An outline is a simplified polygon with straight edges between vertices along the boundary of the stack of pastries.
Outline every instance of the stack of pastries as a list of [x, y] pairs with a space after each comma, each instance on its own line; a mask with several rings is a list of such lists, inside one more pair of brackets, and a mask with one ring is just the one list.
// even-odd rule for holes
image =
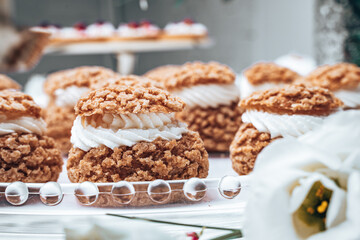
[[258, 63], [246, 69], [240, 78], [240, 84], [236, 85], [235, 73], [228, 66], [215, 62], [189, 62], [182, 65], [169, 65], [156, 68], [141, 76], [132, 75], [123, 76], [103, 67], [79, 67], [50, 74], [43, 88], [50, 99], [47, 109], [42, 109], [34, 103], [31, 97], [19, 91], [20, 86], [5, 75], [0, 75], [0, 137], [1, 181], [45, 182], [58, 180], [63, 164], [62, 154], [68, 154], [67, 173], [71, 182], [97, 182], [138, 181], [188, 179], [194, 177], [204, 178], [208, 176], [209, 169], [208, 152], [229, 152], [233, 169], [240, 175], [249, 174], [253, 169], [258, 155], [272, 142], [280, 138], [298, 137], [319, 127], [326, 118], [339, 111], [360, 109], [360, 68], [353, 64], [343, 63], [321, 66], [306, 76], [302, 76], [291, 70], [273, 63]]

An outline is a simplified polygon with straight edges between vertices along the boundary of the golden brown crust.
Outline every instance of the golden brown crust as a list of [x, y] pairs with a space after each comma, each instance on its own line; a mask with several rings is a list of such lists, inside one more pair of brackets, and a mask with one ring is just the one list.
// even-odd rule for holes
[[69, 154], [69, 158], [67, 164], [68, 176], [71, 182], [82, 182], [86, 181], [97, 182], [116, 182], [121, 180], [132, 181], [149, 181], [157, 179], [171, 180], [184, 179], [188, 179], [194, 177], [205, 178], [208, 174], [209, 165], [208, 160], [208, 155], [198, 133], [194, 132], [189, 132], [183, 135], [181, 139], [168, 141], [159, 138], [151, 142], [140, 142], [131, 147], [121, 146], [113, 150], [104, 146], [93, 148], [86, 152], [82, 150], [72, 148]]
[[171, 74], [167, 74], [164, 80], [164, 85], [167, 90], [173, 90], [178, 89], [184, 87], [188, 87], [201, 84], [208, 84], [212, 83], [219, 84], [229, 84], [234, 83], [236, 77], [233, 71], [229, 67], [216, 62], [203, 63], [201, 62], [192, 62], [182, 65], [177, 71], [173, 71]]
[[12, 90], [2, 90], [4, 91], [0, 91], [0, 114], [6, 115], [8, 117], [29, 116], [37, 118], [40, 118], [41, 114], [41, 108], [33, 101], [32, 97], [24, 93], [18, 91]]
[[93, 84], [97, 84], [100, 82], [105, 81], [109, 78], [115, 77], [115, 73], [111, 70], [103, 67], [95, 66], [82, 66], [84, 67], [79, 67], [72, 69], [62, 70], [49, 75], [44, 85], [44, 89], [47, 94], [52, 95], [56, 90], [61, 88], [63, 89], [70, 86], [85, 87], [89, 87]]
[[122, 75], [117, 75], [113, 78], [110, 78], [105, 81], [94, 84], [92, 84], [91, 88], [90, 86], [91, 90], [108, 87], [115, 86], [123, 86], [140, 87], [147, 88], [152, 87], [163, 88], [163, 86], [161, 83], [148, 78], [134, 75], [120, 76]]
[[47, 124], [47, 130], [45, 135], [53, 138], [55, 142], [56, 147], [60, 150], [62, 154], [67, 154], [71, 148], [70, 138], [71, 136], [71, 130], [73, 123], [75, 119], [75, 109], [68, 107], [59, 107], [52, 103], [50, 103], [44, 112], [44, 119]]
[[10, 89], [14, 89], [18, 90], [21, 89], [21, 86], [15, 81], [9, 77], [5, 75], [1, 74], [0, 75], [0, 90]]
[[247, 175], [252, 171], [257, 157], [260, 152], [275, 139], [272, 139], [269, 133], [260, 132], [250, 123], [243, 123], [238, 130], [234, 139], [231, 144], [230, 149], [230, 156], [232, 163], [233, 169], [240, 175]]
[[160, 112], [167, 113], [180, 111], [184, 108], [185, 104], [180, 98], [174, 97], [165, 91], [154, 87], [148, 88], [137, 87], [137, 88], [126, 86], [114, 86], [112, 87], [103, 88], [92, 91], [78, 101], [75, 110], [77, 115], [88, 116], [96, 114], [102, 114], [109, 113], [118, 114], [139, 113]]
[[281, 88], [275, 88], [263, 91], [256, 92], [241, 101], [240, 102], [240, 107], [246, 110], [256, 110], [279, 114], [290, 114], [321, 115], [328, 115], [342, 106], [342, 102], [334, 96], [334, 94], [325, 88], [305, 86], [304, 84], [294, 84], [296, 85], [291, 85]]
[[287, 68], [277, 65], [273, 63], [257, 63], [252, 66], [245, 71], [244, 74], [248, 81], [253, 85], [258, 85], [266, 83], [273, 83], [278, 84], [282, 83], [284, 84], [288, 84], [292, 83], [298, 79], [302, 77], [301, 76], [295, 72]]
[[323, 87], [335, 91], [342, 89], [350, 90], [354, 90], [360, 86], [360, 68], [354, 64], [346, 63], [340, 63], [332, 65], [325, 65], [320, 67], [316, 69], [307, 76], [305, 80], [313, 85]]
[[187, 123], [190, 130], [199, 132], [200, 135], [204, 143], [206, 150], [210, 152], [229, 152], [229, 147], [242, 121], [241, 120], [242, 110], [239, 108], [237, 106], [238, 101], [234, 101], [229, 105], [222, 105], [217, 108], [207, 108], [195, 107], [190, 109], [186, 109], [176, 114], [176, 117], [180, 120]]
[[33, 134], [24, 134], [12, 133], [0, 137], [0, 182], [12, 182], [16, 181], [29, 182], [40, 182], [57, 181], [62, 168], [63, 161], [58, 150], [54, 147], [54, 142], [51, 138], [44, 136], [43, 137]]
[[150, 79], [152, 79], [158, 82], [162, 82], [163, 83], [168, 77], [170, 75], [176, 73], [179, 69], [180, 71], [181, 66], [177, 65], [164, 65], [166, 66], [161, 66], [151, 70], [144, 74], [144, 76]]

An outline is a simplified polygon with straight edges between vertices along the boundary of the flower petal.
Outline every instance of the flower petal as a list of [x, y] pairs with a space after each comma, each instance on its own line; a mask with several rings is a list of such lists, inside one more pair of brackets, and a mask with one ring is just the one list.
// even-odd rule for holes
[[251, 175], [251, 188], [245, 213], [245, 218], [246, 220], [244, 230], [246, 239], [265, 239], [269, 240], [288, 239], [297, 239], [296, 233], [292, 225], [292, 218], [289, 213], [290, 197], [290, 193], [295, 186], [298, 179], [306, 176], [306, 173], [302, 171], [289, 169], [291, 170], [278, 172], [254, 171]]
[[291, 138], [283, 139], [275, 141], [266, 147], [259, 155], [256, 160], [254, 170], [257, 171], [261, 169], [274, 168], [284, 170], [288, 168], [302, 169], [305, 171], [312, 172], [322, 168], [339, 169], [342, 163], [340, 159], [335, 156], [319, 150], [312, 147], [306, 144], [302, 143], [295, 139]]

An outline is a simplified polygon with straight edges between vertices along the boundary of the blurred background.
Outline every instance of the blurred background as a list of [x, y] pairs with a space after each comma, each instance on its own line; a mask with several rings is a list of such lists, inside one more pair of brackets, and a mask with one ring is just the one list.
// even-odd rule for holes
[[[316, 58], [322, 54], [322, 63], [343, 58], [336, 48], [330, 57], [316, 49], [320, 38], [324, 37], [329, 30], [333, 31], [339, 24], [339, 16], [343, 9], [338, 7], [340, 3], [335, 0], [204, 0], [148, 0], [148, 10], [141, 10], [139, 0], [36, 0], [0, 0], [2, 11], [7, 13], [16, 26], [34, 26], [44, 21], [48, 21], [66, 26], [70, 26], [80, 21], [90, 24], [100, 19], [111, 22], [116, 26], [122, 22], [135, 21], [147, 19], [163, 28], [167, 22], [183, 20], [186, 16], [206, 25], [210, 36], [214, 43], [210, 48], [178, 51], [150, 52], [137, 54], [134, 74], [141, 74], [157, 66], [167, 64], [181, 64], [187, 61], [199, 60], [206, 61], [217, 61], [230, 65], [236, 72], [240, 72], [246, 67], [259, 60], [273, 60], [282, 55], [290, 53], [296, 53]], [[23, 84], [33, 73], [46, 73], [82, 65], [99, 65], [116, 69], [116, 60], [113, 54], [99, 54], [97, 55], [83, 55], [63, 56], [45, 55], [33, 70], [23, 73], [13, 73], [9, 75]], [[344, 39], [344, 34], [340, 34], [341, 39], [336, 35], [330, 44], [337, 46]], [[320, 23], [325, 20], [330, 22], [321, 25]]]

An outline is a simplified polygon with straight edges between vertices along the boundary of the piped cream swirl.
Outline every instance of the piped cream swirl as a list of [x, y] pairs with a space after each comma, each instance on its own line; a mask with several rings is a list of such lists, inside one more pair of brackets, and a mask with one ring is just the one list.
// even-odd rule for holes
[[60, 107], [74, 107], [83, 94], [90, 90], [88, 89], [90, 88], [84, 87], [71, 86], [64, 89], [57, 89], [54, 93], [56, 98], [55, 100], [55, 104]]
[[343, 102], [345, 107], [352, 108], [356, 108], [360, 107], [360, 87], [359, 87], [355, 90], [339, 90], [334, 92], [335, 96], [338, 98]]
[[45, 132], [46, 128], [46, 124], [42, 119], [38, 119], [31, 117], [22, 117], [14, 119], [7, 119], [6, 116], [0, 116], [0, 135], [5, 135], [7, 134], [16, 132], [17, 133], [34, 133], [40, 135], [41, 135]]
[[318, 127], [323, 123], [324, 117], [319, 116], [301, 115], [283, 115], [275, 114], [252, 110], [245, 112], [242, 117], [243, 122], [253, 124], [256, 129], [260, 132], [265, 132], [270, 134], [272, 138], [279, 137], [287, 137], [291, 136], [294, 137], [298, 137]]
[[221, 105], [229, 105], [234, 101], [238, 100], [239, 96], [239, 91], [238, 87], [234, 84], [204, 84], [200, 85], [197, 85], [190, 87], [180, 89], [182, 90], [177, 90], [172, 92], [174, 95], [179, 97], [186, 103], [187, 107], [191, 108], [197, 106], [204, 108], [211, 107], [215, 108]]
[[100, 119], [94, 118], [86, 119], [79, 116], [75, 119], [71, 132], [72, 133], [71, 142], [75, 148], [78, 148], [85, 151], [101, 146], [105, 146], [112, 149], [121, 146], [132, 146], [141, 141], [151, 142], [158, 138], [166, 140], [178, 139], [182, 138], [182, 134], [188, 132], [186, 124], [179, 122], [173, 120], [173, 114], [155, 113], [151, 113], [149, 114], [126, 114], [116, 115], [106, 114]]

